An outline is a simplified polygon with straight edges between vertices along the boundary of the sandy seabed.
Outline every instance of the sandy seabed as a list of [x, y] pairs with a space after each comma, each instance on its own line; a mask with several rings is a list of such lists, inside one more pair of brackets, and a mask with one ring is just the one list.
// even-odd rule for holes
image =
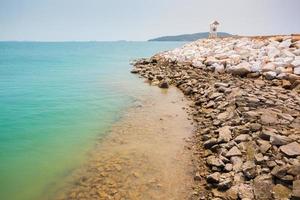
[[66, 187], [59, 191], [55, 199], [86, 199], [90, 200], [97, 199], [105, 200], [109, 199], [118, 200], [153, 200], [157, 199], [180, 200], [187, 199], [192, 190], [193, 174], [192, 176], [193, 167], [191, 160], [191, 156], [192, 152], [187, 148], [187, 143], [185, 139], [192, 135], [193, 127], [184, 108], [188, 107], [189, 103], [178, 89], [172, 88], [165, 90], [157, 88], [153, 88], [150, 93], [140, 99], [136, 105], [129, 109], [126, 113], [112, 128], [105, 138], [101, 139], [94, 150], [91, 153], [89, 160], [85, 166], [75, 171], [70, 178]]

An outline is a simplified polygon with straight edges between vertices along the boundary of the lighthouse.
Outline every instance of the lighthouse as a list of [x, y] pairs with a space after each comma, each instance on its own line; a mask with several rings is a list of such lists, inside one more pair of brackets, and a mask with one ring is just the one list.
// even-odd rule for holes
[[217, 36], [217, 27], [219, 24], [219, 22], [215, 20], [216, 21], [213, 21], [210, 25], [210, 31], [209, 38], [216, 38]]

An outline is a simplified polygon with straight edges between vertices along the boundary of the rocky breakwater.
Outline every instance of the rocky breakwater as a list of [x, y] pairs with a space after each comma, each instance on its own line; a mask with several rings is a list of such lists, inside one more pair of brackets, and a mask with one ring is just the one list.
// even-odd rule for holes
[[194, 102], [189, 112], [196, 124], [197, 129], [192, 139], [194, 152], [197, 163], [195, 174], [195, 186], [192, 199], [300, 199], [300, 72], [300, 42], [289, 36], [283, 37], [206, 39], [187, 44], [181, 48], [157, 54], [149, 59], [142, 59], [136, 62], [132, 71], [147, 79], [152, 84], [166, 89], [171, 84], [181, 89], [186, 96]]

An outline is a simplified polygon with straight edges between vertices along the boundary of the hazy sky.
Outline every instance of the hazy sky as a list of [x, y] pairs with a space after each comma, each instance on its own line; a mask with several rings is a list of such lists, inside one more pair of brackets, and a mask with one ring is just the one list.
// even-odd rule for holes
[[0, 40], [48, 40], [52, 41], [73, 40], [146, 40], [157, 36], [208, 31], [208, 26], [211, 21], [215, 19], [221, 23], [219, 30], [235, 34], [247, 35], [264, 34], [281, 34], [300, 33], [300, 0], [0, 0]]

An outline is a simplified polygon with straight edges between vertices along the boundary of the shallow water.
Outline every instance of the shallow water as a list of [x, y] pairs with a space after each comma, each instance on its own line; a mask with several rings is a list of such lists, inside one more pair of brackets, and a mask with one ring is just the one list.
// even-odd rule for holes
[[119, 200], [123, 199], [138, 200], [159, 200], [163, 199], [174, 200], [180, 200], [187, 199], [191, 191], [191, 186], [193, 178], [192, 174], [191, 153], [186, 147], [185, 138], [190, 137], [193, 129], [186, 112], [183, 108], [189, 106], [184, 98], [182, 93], [174, 88], [167, 90], [162, 90], [152, 87], [144, 97], [140, 99], [138, 106], [129, 109], [119, 122], [114, 124], [108, 135], [102, 139], [91, 153], [89, 160], [85, 166], [73, 173], [65, 189], [61, 190], [59, 195], [54, 199], [101, 199], [105, 200], [110, 199]]
[[173, 48], [182, 45], [182, 43], [116, 42], [77, 42], [55, 43], [23, 42], [0, 42], [0, 199], [19, 200], [39, 200], [46, 194], [51, 196], [51, 192], [56, 190], [73, 171], [84, 163], [87, 158], [87, 154], [94, 146], [97, 138], [102, 138], [116, 121], [121, 117], [125, 110], [133, 104], [139, 96], [148, 93], [149, 88], [136, 76], [130, 74], [129, 60], [141, 57], [149, 56], [159, 51]]

